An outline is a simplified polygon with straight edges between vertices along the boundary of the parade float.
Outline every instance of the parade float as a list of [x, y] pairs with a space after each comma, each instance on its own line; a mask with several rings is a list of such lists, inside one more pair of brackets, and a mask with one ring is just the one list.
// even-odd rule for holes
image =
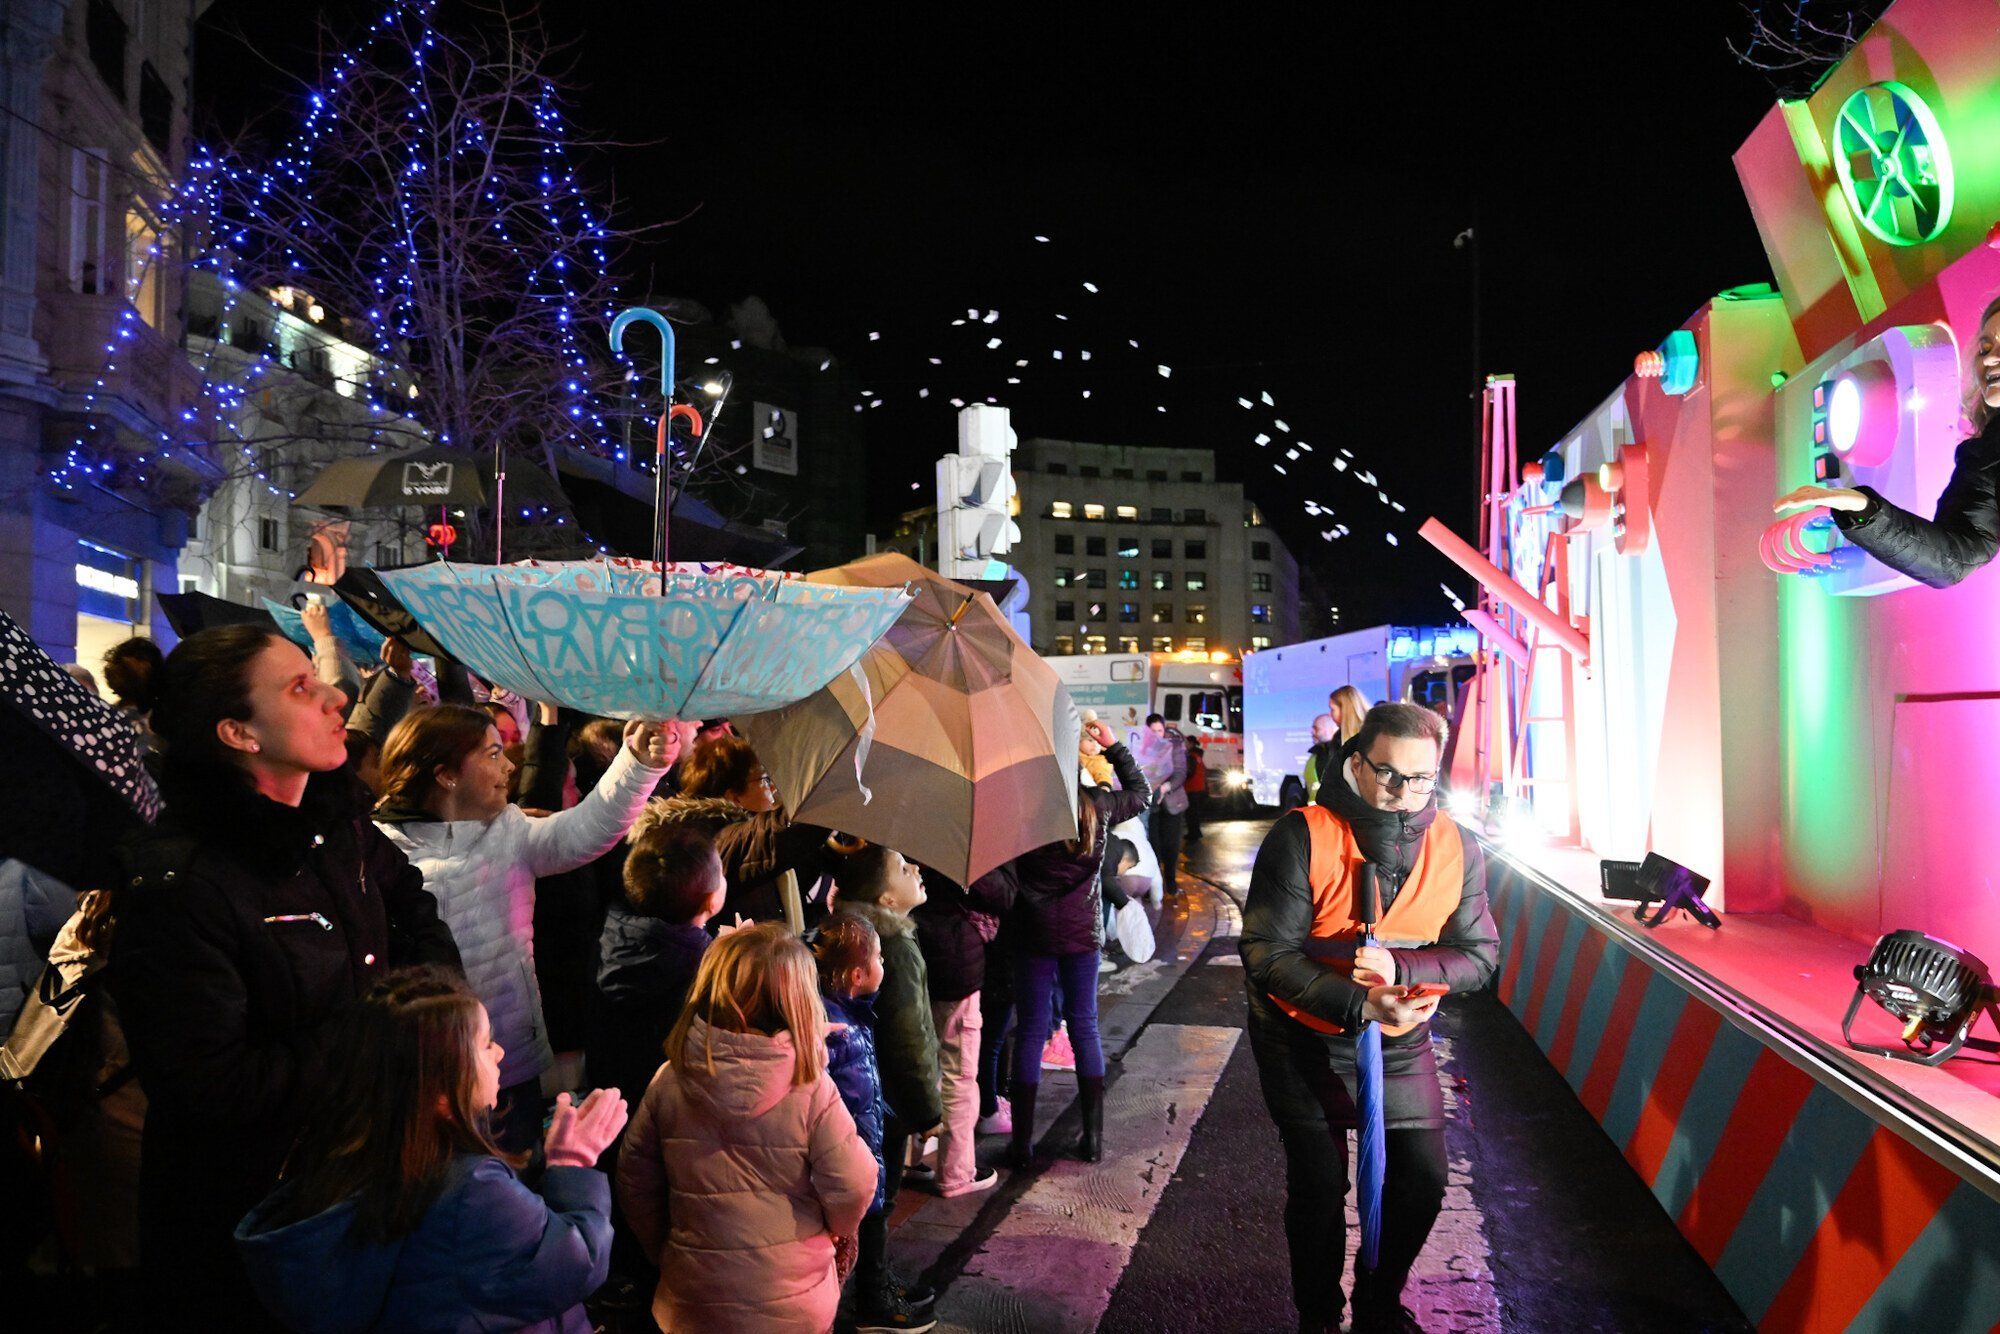
[[[1885, 498], [1928, 516], [1967, 431], [1962, 377], [2000, 279], [2000, 53], [1985, 0], [1899, 0], [1805, 99], [1773, 106], [1734, 158], [1777, 283], [1725, 290], [1635, 359], [1634, 374], [1552, 448], [1514, 447], [1511, 380], [1489, 383], [1485, 529], [1469, 541], [1430, 521], [1424, 536], [1481, 582], [1489, 665], [1466, 722], [1500, 780], [1460, 802], [1487, 810], [1500, 841], [1494, 907], [1507, 945], [1500, 993], [1750, 1317], [1764, 1330], [1992, 1328], [2000, 1304], [2000, 1080], [1989, 963], [2000, 958], [2000, 568], [1989, 566], [1947, 590], [1919, 586], [1843, 540], [1822, 510], [1779, 517], [1772, 503], [1797, 485], [1872, 486]], [[1720, 925], [1642, 905], [1674, 884], [1700, 893]]]

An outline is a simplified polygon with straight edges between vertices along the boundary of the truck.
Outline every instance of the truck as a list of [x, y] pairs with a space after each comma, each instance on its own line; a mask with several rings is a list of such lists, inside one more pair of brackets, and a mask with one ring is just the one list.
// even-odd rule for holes
[[1297, 644], [1256, 651], [1243, 658], [1243, 765], [1250, 799], [1286, 810], [1305, 801], [1304, 765], [1310, 749], [1312, 720], [1328, 711], [1328, 696], [1343, 685], [1353, 684], [1371, 704], [1397, 699], [1426, 705], [1457, 718], [1461, 696], [1474, 677], [1478, 635], [1469, 625], [1430, 627], [1382, 625]]
[[1068, 688], [1079, 710], [1091, 709], [1115, 732], [1134, 733], [1152, 712], [1202, 745], [1211, 799], [1227, 805], [1246, 789], [1243, 761], [1243, 661], [1225, 653], [1188, 650], [1176, 653], [1055, 655], [1044, 657]]

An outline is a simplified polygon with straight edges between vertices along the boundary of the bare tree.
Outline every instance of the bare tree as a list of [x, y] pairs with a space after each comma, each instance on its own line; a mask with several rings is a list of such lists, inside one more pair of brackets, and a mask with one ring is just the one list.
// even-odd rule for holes
[[[660, 399], [658, 355], [650, 343], [614, 360], [603, 340], [620, 302], [612, 266], [633, 232], [615, 229], [576, 175], [554, 50], [536, 19], [483, 8], [458, 28], [443, 24], [435, 0], [397, 0], [352, 48], [333, 51], [303, 91], [304, 119], [279, 148], [250, 140], [198, 152], [166, 205], [171, 242], [155, 247], [154, 262], [186, 269], [187, 347], [203, 381], [194, 410], [182, 414], [183, 444], [207, 444], [232, 475], [269, 478], [333, 456], [424, 444], [487, 452], [504, 447], [515, 468], [529, 463], [551, 470], [565, 449], [649, 466]], [[508, 515], [510, 553], [576, 546], [577, 527], [557, 514]], [[701, 467], [723, 471], [729, 452], [710, 450]], [[521, 525], [549, 524], [539, 544]]]
[[1780, 96], [1789, 99], [1806, 96], [1832, 66], [1837, 64], [1884, 12], [1892, 0], [1757, 0], [1743, 6], [1749, 21], [1749, 33], [1741, 43], [1730, 41], [1730, 49], [1739, 61], [1765, 73]]

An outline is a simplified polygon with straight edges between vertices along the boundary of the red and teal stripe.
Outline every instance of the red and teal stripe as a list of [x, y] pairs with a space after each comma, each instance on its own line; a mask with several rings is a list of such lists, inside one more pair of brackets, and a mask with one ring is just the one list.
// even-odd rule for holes
[[1934, 1159], [1711, 1004], [1625, 946], [1597, 917], [1562, 900], [1493, 859], [1492, 906], [1504, 937], [1499, 993], [1751, 1319], [1764, 1331], [2000, 1329], [2000, 1201]]

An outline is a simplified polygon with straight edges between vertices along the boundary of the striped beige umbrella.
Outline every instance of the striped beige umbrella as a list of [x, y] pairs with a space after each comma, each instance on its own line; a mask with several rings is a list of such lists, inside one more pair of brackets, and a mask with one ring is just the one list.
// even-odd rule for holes
[[965, 885], [1022, 852], [1076, 835], [1079, 717], [1065, 686], [1009, 625], [987, 594], [966, 588], [890, 552], [808, 576], [815, 582], [912, 589], [914, 600], [854, 669], [795, 705], [733, 720], [752, 743], [792, 817], [877, 841]]

